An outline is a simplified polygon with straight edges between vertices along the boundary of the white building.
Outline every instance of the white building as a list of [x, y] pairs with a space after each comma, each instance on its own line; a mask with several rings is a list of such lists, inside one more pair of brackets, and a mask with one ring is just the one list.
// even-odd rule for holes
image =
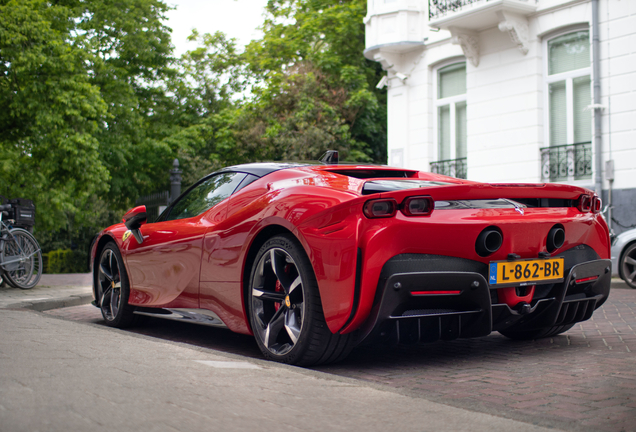
[[[378, 84], [388, 88], [388, 165], [420, 169], [488, 182], [563, 182], [602, 191], [606, 204], [611, 194], [615, 232], [636, 223], [636, 0], [368, 0], [365, 57], [381, 63], [388, 76]], [[593, 42], [595, 30], [598, 35], [598, 45]], [[595, 104], [595, 82], [599, 85]]]

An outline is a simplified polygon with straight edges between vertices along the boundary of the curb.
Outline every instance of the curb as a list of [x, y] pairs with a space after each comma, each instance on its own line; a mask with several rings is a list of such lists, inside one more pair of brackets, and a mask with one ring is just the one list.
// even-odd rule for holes
[[630, 290], [631, 288], [625, 282], [621, 280], [617, 281], [612, 280], [610, 287], [610, 289], [623, 289]]
[[83, 294], [81, 295], [76, 295], [68, 297], [55, 298], [32, 301], [27, 301], [11, 304], [2, 308], [6, 309], [28, 309], [41, 312], [53, 309], [82, 305], [90, 303], [93, 299], [93, 294]]

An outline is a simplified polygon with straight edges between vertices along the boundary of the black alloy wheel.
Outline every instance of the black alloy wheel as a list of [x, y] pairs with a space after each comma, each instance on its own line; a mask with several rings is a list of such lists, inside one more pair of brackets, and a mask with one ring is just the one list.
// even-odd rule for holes
[[282, 235], [271, 238], [263, 245], [256, 256], [250, 278], [248, 303], [252, 328], [258, 345], [266, 358], [285, 363], [301, 365], [311, 365], [337, 361], [347, 356], [352, 347], [353, 337], [349, 335], [331, 334], [325, 321], [316, 280], [311, 264], [299, 242], [292, 235]]
[[302, 280], [297, 264], [290, 254], [282, 247], [272, 247], [260, 257], [252, 281], [252, 308], [256, 321], [255, 331], [267, 350], [276, 356], [282, 356], [290, 352], [297, 343], [303, 327], [305, 314], [305, 306]]
[[636, 290], [636, 243], [632, 243], [626, 248], [621, 257], [619, 265], [621, 275], [626, 284], [632, 288]]
[[109, 242], [102, 250], [96, 270], [97, 272], [97, 301], [107, 325], [120, 328], [126, 327], [132, 324], [135, 317], [133, 313], [134, 308], [128, 305], [129, 289], [128, 279], [121, 255], [115, 243]]

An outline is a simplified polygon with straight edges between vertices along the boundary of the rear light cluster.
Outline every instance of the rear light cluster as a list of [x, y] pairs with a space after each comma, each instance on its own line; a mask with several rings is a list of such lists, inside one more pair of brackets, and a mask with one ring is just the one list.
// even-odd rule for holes
[[586, 213], [591, 211], [595, 213], [600, 213], [602, 210], [602, 202], [600, 198], [596, 195], [592, 196], [588, 195], [581, 195], [578, 201], [577, 207], [581, 212]]
[[366, 217], [371, 218], [389, 218], [395, 216], [398, 210], [402, 212], [406, 216], [426, 216], [431, 214], [434, 208], [434, 200], [429, 196], [415, 196], [404, 199], [402, 203], [398, 204], [396, 200], [392, 198], [368, 200], [364, 205], [363, 210]]

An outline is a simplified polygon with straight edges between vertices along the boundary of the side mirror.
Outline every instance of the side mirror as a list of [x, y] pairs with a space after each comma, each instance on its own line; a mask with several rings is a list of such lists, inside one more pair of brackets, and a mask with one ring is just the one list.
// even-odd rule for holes
[[129, 229], [139, 244], [143, 244], [143, 236], [141, 235], [140, 228], [147, 220], [146, 205], [141, 205], [143, 206], [138, 206], [130, 210], [124, 215], [122, 220], [127, 228]]

